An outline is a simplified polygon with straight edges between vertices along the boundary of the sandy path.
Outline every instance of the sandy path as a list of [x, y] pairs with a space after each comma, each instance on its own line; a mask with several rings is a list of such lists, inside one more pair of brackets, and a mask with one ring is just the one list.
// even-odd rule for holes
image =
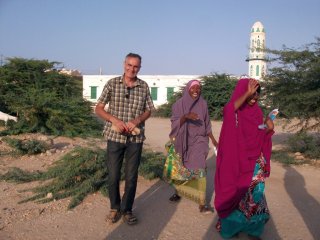
[[[109, 201], [100, 194], [90, 195], [82, 204], [71, 211], [66, 210], [68, 199], [45, 204], [28, 203], [24, 204], [16, 204], [27, 194], [18, 192], [31, 184], [22, 185], [0, 182], [0, 239], [22, 239], [26, 240], [37, 239], [41, 240], [52, 239], [88, 239], [92, 240], [113, 239], [128, 239], [147, 240], [154, 239], [169, 240], [173, 239], [182, 240], [203, 240], [222, 239], [214, 228], [217, 218], [216, 213], [208, 215], [200, 215], [196, 204], [184, 198], [177, 204], [168, 203], [168, 198], [173, 190], [166, 184], [159, 180], [148, 181], [140, 178], [134, 208], [140, 222], [135, 226], [128, 226], [120, 222], [113, 225], [106, 224], [104, 219], [109, 209]], [[267, 224], [262, 238], [270, 240], [279, 239], [302, 240], [320, 239], [320, 170], [310, 166], [284, 167], [280, 164], [272, 162], [272, 173], [266, 184], [266, 195], [272, 218]], [[145, 143], [145, 148], [151, 148], [156, 151], [164, 151], [164, 145], [168, 139], [170, 124], [168, 119], [150, 118], [147, 123], [146, 128], [147, 139]], [[274, 137], [275, 147], [279, 147], [282, 141], [288, 135], [278, 126]], [[214, 121], [213, 126], [214, 135], [218, 138], [221, 123]], [[214, 159], [212, 149], [209, 154], [210, 172], [214, 173]], [[238, 239], [248, 239], [243, 233]]]

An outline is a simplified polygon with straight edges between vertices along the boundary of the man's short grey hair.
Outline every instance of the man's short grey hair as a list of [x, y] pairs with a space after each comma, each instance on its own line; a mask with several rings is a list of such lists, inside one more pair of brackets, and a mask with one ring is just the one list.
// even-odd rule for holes
[[135, 53], [130, 53], [126, 55], [126, 58], [130, 57], [134, 58], [138, 58], [141, 62], [142, 59], [140, 55]]

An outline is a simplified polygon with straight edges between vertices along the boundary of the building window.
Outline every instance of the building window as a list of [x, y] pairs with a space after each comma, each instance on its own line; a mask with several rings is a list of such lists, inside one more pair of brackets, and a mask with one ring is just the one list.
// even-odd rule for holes
[[253, 75], [253, 65], [251, 65], [250, 68], [250, 75], [248, 76], [252, 77]]
[[260, 72], [259, 74], [259, 65], [257, 65], [256, 68], [256, 76], [259, 76]]
[[97, 86], [90, 86], [90, 91], [91, 89], [90, 93], [91, 91], [90, 98], [91, 99], [97, 99]]
[[167, 87], [167, 101], [169, 101], [172, 97], [174, 93], [174, 88], [172, 87]]
[[156, 87], [151, 87], [151, 96], [152, 100], [156, 101], [157, 99], [157, 94], [158, 90], [157, 92], [158, 88]]

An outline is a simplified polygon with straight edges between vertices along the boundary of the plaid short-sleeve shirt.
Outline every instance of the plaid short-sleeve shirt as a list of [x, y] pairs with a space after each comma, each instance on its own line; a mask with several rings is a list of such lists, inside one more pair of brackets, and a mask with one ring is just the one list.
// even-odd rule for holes
[[[146, 111], [154, 110], [154, 106], [150, 95], [150, 91], [147, 83], [141, 79], [137, 78], [135, 86], [131, 88], [125, 87], [123, 76], [120, 76], [109, 80], [105, 85], [102, 93], [98, 100], [99, 103], [108, 104], [107, 112], [116, 117], [124, 122], [128, 122], [136, 118]], [[123, 135], [111, 129], [111, 122], [106, 121], [105, 127], [104, 128], [103, 135], [109, 140], [122, 143], [131, 142], [140, 143], [145, 140], [144, 127], [146, 125], [142, 121], [139, 126], [140, 130], [140, 134], [135, 136], [131, 135]]]

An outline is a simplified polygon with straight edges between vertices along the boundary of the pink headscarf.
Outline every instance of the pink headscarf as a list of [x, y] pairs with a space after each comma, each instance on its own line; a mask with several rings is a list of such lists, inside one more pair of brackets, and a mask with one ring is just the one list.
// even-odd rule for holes
[[248, 88], [249, 79], [240, 79], [237, 84], [229, 102], [225, 106], [223, 112], [223, 123], [220, 135], [215, 178], [215, 206], [220, 218], [227, 217], [233, 210], [237, 208], [240, 201], [248, 190], [251, 182], [256, 161], [262, 153], [266, 161], [266, 171], [270, 172], [270, 160], [272, 143], [271, 138], [273, 132], [268, 133], [264, 130], [259, 130], [257, 126], [263, 123], [263, 114], [257, 103], [250, 107], [246, 102], [236, 111], [234, 109], [234, 104], [237, 99], [245, 94]]
[[191, 87], [195, 85], [199, 85], [200, 87], [200, 82], [197, 80], [191, 80], [191, 83], [188, 89], [189, 91]]

